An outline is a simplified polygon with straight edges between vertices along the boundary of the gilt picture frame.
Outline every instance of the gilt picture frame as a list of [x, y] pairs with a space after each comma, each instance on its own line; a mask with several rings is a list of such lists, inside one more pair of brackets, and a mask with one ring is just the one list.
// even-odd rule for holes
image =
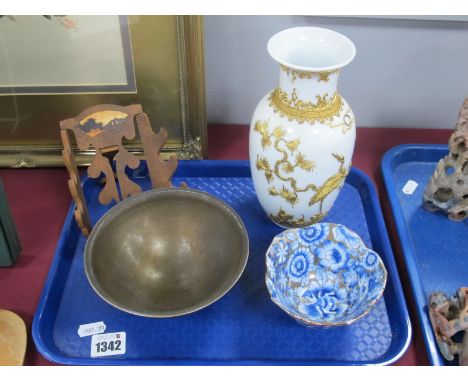
[[[122, 69], [115, 65], [117, 71], [125, 72], [124, 77], [115, 76], [116, 81], [106, 88], [107, 83], [97, 83], [85, 88], [80, 84], [73, 88], [65, 84], [66, 89], [57, 89], [56, 83], [52, 87], [30, 86], [27, 90], [14, 86], [6, 92], [0, 92], [0, 167], [38, 167], [63, 166], [61, 152], [63, 148], [60, 140], [59, 121], [75, 116], [88, 107], [98, 104], [114, 104], [122, 106], [138, 103], [149, 117], [153, 128], [165, 127], [169, 135], [168, 141], [161, 151], [164, 158], [174, 154], [180, 159], [201, 159], [206, 156], [207, 143], [206, 130], [203, 21], [202, 16], [118, 16], [120, 28], [115, 28], [113, 39], [122, 42]], [[89, 165], [95, 150], [81, 150], [73, 146], [78, 165]], [[143, 156], [142, 143], [138, 140], [124, 143], [127, 150], [138, 155]], [[23, 17], [46, 17], [42, 16], [15, 16], [15, 20], [0, 20], [0, 43], [2, 38], [2, 22], [9, 21], [19, 28]], [[49, 22], [62, 23], [64, 19], [48, 19]], [[78, 28], [86, 23], [77, 18]], [[128, 30], [128, 40], [126, 44], [125, 35]], [[136, 82], [132, 86], [132, 74]], [[41, 20], [41, 25], [50, 25]], [[11, 32], [7, 37], [14, 38]], [[93, 77], [87, 76], [84, 82]], [[98, 56], [96, 65], [100, 65]], [[104, 16], [87, 16], [98, 18]], [[66, 16], [50, 16], [57, 18]]]

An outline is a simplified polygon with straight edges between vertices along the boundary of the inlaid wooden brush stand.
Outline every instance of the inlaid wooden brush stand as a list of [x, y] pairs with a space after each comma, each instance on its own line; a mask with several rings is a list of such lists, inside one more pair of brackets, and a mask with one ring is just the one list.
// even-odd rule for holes
[[113, 201], [117, 203], [142, 191], [140, 187], [126, 175], [126, 168], [136, 169], [140, 164], [140, 160], [134, 155], [126, 150], [123, 144], [123, 139], [132, 140], [136, 137], [136, 125], [140, 136], [151, 182], [153, 188], [163, 188], [172, 187], [172, 177], [177, 168], [178, 161], [174, 154], [167, 162], [161, 159], [160, 152], [168, 137], [167, 131], [162, 126], [157, 134], [152, 130], [148, 116], [142, 110], [141, 105], [120, 106], [103, 104], [94, 106], [85, 110], [77, 116], [60, 122], [61, 136], [64, 148], [62, 152], [65, 164], [68, 170], [70, 177], [68, 184], [72, 196], [76, 204], [74, 215], [78, 225], [84, 235], [88, 237], [92, 229], [92, 225], [81, 185], [78, 168], [74, 156], [71, 140], [74, 135], [79, 150], [95, 149], [95, 156], [87, 171], [90, 178], [97, 178], [104, 174], [103, 188], [98, 197], [100, 203], [107, 205]]

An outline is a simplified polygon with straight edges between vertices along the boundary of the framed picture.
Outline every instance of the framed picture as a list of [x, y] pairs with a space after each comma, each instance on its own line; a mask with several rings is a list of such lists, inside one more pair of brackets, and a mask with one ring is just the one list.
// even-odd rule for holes
[[[100, 17], [88, 16], [62, 17], [58, 16], [7, 18], [0, 19], [0, 29], [2, 33], [0, 56], [0, 65], [3, 69], [0, 73], [0, 94], [5, 95], [68, 94], [97, 93], [137, 93], [128, 20], [127, 16], [108, 16]], [[31, 35], [33, 31], [37, 43], [31, 44]], [[105, 52], [105, 54], [95, 54], [98, 52]]]
[[[174, 153], [181, 159], [202, 159], [206, 150], [206, 132], [203, 35], [203, 18], [199, 16], [0, 16], [0, 86], [0, 166], [9, 167], [62, 166], [59, 121], [75, 116], [88, 107], [98, 104], [115, 104], [120, 105], [141, 104], [144, 112], [148, 114], [155, 130], [164, 125], [170, 136], [162, 154], [168, 156]], [[79, 165], [89, 165], [93, 150], [81, 151], [74, 147]], [[133, 153], [142, 154], [141, 143], [137, 140], [126, 144], [126, 148]]]

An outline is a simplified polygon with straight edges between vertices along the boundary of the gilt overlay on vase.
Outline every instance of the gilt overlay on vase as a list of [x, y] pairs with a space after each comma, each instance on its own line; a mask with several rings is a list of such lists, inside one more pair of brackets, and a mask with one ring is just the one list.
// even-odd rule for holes
[[337, 90], [339, 69], [316, 71], [299, 70], [280, 63], [280, 76], [278, 86], [263, 97], [257, 106], [252, 118], [249, 141], [249, 151], [253, 182], [260, 203], [267, 214], [277, 225], [287, 228], [308, 226], [322, 220], [332, 207], [350, 169], [356, 133], [354, 115], [350, 107]]

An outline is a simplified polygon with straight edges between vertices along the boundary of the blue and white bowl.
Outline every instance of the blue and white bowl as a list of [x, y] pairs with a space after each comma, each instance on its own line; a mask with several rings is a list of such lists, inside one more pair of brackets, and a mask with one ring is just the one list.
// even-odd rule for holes
[[301, 323], [310, 326], [337, 326], [350, 324], [363, 317], [369, 312], [382, 295], [386, 284], [387, 272], [379, 255], [365, 246], [360, 237], [355, 233], [342, 225], [329, 223], [319, 223], [308, 227], [286, 230], [274, 238], [266, 254], [266, 284], [273, 302]]

